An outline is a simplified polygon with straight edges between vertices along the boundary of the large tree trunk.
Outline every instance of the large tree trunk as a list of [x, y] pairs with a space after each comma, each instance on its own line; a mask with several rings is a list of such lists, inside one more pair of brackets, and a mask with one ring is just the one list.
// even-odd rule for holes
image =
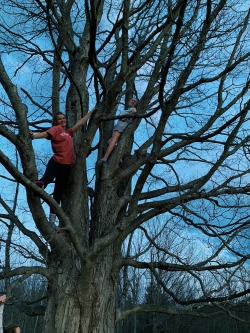
[[81, 266], [75, 253], [71, 250], [64, 253], [64, 257], [51, 260], [50, 266], [53, 271], [49, 280], [49, 297], [45, 317], [45, 333], [62, 333], [66, 332], [77, 333], [90, 333], [113, 332], [115, 327], [115, 311], [116, 275], [113, 265], [115, 260], [112, 246], [102, 252], [96, 260], [88, 261]]
[[[60, 249], [52, 249], [48, 262], [49, 269], [51, 270], [49, 280], [49, 295], [48, 304], [45, 317], [45, 333], [62, 333], [66, 332], [79, 333], [93, 333], [114, 332], [116, 316], [116, 286], [117, 276], [119, 272], [119, 260], [121, 257], [121, 242], [119, 239], [108, 246], [104, 245], [97, 252], [95, 248], [96, 242], [105, 235], [116, 225], [122, 210], [122, 200], [115, 189], [118, 189], [118, 184], [116, 180], [102, 180], [102, 170], [100, 170], [98, 181], [95, 190], [94, 214], [90, 223], [89, 227], [81, 228], [89, 214], [83, 213], [83, 205], [76, 204], [76, 211], [74, 213], [70, 213], [72, 225], [81, 237], [83, 248], [85, 248], [86, 256], [81, 260], [71, 244], [67, 230], [63, 230], [62, 234], [55, 234], [55, 237], [61, 238]], [[85, 192], [81, 200], [87, 205], [87, 196]], [[72, 215], [80, 217], [75, 220]], [[71, 204], [69, 210], [73, 209]]]

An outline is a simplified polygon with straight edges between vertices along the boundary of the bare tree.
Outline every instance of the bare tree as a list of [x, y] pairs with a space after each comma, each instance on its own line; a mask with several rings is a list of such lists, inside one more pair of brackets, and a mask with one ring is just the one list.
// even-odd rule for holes
[[[16, 247], [28, 261], [20, 265], [11, 262], [11, 268], [2, 270], [0, 278], [12, 278], [14, 285], [38, 273], [48, 280], [48, 300], [45, 316], [45, 332], [113, 332], [116, 323], [131, 315], [144, 311], [161, 313], [203, 315], [191, 312], [192, 307], [212, 303], [218, 305], [218, 312], [225, 311], [230, 314], [230, 307], [247, 299], [249, 291], [249, 201], [248, 114], [250, 103], [248, 99], [249, 81], [249, 8], [246, 2], [220, 0], [196, 1], [155, 1], [149, 0], [127, 1], [40, 1], [1, 1], [0, 35], [1, 59], [0, 65], [1, 99], [0, 131], [1, 135], [2, 192], [1, 201], [5, 224], [11, 221], [17, 234]], [[98, 104], [98, 110], [85, 129], [75, 135], [76, 159], [62, 209], [48, 193], [33, 184], [38, 178], [35, 155], [28, 129], [40, 131], [47, 128], [52, 114], [64, 108], [69, 127], [88, 111], [89, 104]], [[138, 304], [128, 309], [116, 309], [116, 285], [119, 272], [127, 266], [149, 271], [161, 288], [178, 306], [167, 306]], [[103, 165], [100, 160], [106, 149], [117, 114], [133, 95], [139, 99], [138, 113], [125, 131], [107, 163]], [[132, 233], [142, 235], [146, 246], [140, 254], [127, 256], [121, 251], [122, 245]], [[187, 283], [192, 280], [193, 291], [184, 295], [163, 275], [169, 271]], [[162, 229], [169, 225], [175, 237], [172, 242], [156, 234], [147, 226], [157, 222]], [[58, 217], [63, 233], [57, 235], [45, 216], [49, 205]], [[13, 211], [13, 197], [11, 188], [16, 182], [21, 184], [16, 207]], [[183, 239], [189, 239], [200, 251], [191, 256]], [[157, 261], [151, 261], [150, 251], [153, 247], [159, 252]], [[18, 166], [14, 163], [16, 149], [18, 153]], [[39, 171], [43, 169], [38, 155]], [[36, 192], [40, 197], [33, 197], [31, 192]], [[154, 218], [163, 216], [163, 222]]]

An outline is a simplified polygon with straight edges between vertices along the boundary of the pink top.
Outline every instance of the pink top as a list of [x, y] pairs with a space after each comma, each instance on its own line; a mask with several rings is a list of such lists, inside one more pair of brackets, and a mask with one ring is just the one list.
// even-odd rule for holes
[[52, 149], [54, 153], [53, 158], [55, 161], [61, 164], [73, 164], [75, 159], [74, 149], [73, 138], [72, 140], [73, 134], [72, 129], [65, 130], [61, 125], [57, 125], [50, 128], [50, 129], [46, 131], [51, 135], [51, 139]]

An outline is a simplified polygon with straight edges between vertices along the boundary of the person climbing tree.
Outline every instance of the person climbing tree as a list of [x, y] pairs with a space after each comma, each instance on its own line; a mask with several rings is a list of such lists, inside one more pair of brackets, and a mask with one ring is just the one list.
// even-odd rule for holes
[[126, 118], [125, 116], [127, 115], [131, 115], [137, 113], [136, 107], [137, 105], [137, 99], [133, 98], [132, 98], [129, 103], [130, 108], [128, 110], [124, 110], [121, 115], [125, 115], [122, 119], [118, 121], [113, 130], [113, 132], [112, 136], [109, 140], [108, 142], [108, 146], [107, 150], [105, 154], [101, 160], [104, 163], [106, 163], [110, 155], [114, 149], [116, 144], [119, 140], [123, 132], [128, 125], [132, 122], [132, 118]]
[[[77, 122], [74, 126], [69, 129], [66, 129], [66, 119], [64, 114], [60, 112], [54, 114], [52, 122], [52, 127], [45, 131], [35, 134], [30, 130], [30, 135], [32, 139], [36, 139], [45, 138], [51, 141], [52, 148], [54, 155], [50, 159], [47, 165], [44, 175], [39, 180], [35, 182], [38, 187], [45, 189], [47, 185], [55, 179], [55, 183], [53, 195], [53, 198], [60, 204], [62, 196], [66, 188], [70, 175], [72, 165], [75, 159], [74, 146], [72, 138], [75, 132], [79, 130], [81, 126], [83, 126], [92, 115], [96, 111], [97, 107], [95, 107]], [[51, 208], [49, 218], [49, 222], [55, 227], [56, 216]], [[33, 196], [37, 196], [34, 192]]]

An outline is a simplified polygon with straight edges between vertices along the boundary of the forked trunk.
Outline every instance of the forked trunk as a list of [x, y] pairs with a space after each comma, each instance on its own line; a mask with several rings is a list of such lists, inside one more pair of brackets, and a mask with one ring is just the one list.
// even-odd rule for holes
[[115, 326], [115, 312], [116, 274], [113, 269], [114, 257], [110, 249], [102, 252], [94, 262], [88, 262], [81, 266], [79, 261], [73, 253], [69, 253], [61, 262], [57, 261], [57, 266], [54, 262], [51, 268], [54, 272], [53, 277], [49, 282], [49, 297], [45, 317], [45, 329], [44, 333], [93, 333], [114, 332]]

